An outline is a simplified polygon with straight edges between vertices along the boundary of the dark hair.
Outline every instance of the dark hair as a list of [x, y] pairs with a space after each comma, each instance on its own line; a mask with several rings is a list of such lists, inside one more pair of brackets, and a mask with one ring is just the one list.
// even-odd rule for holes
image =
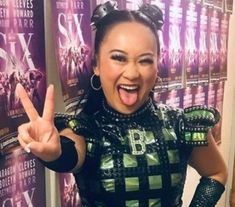
[[[159, 30], [163, 24], [163, 15], [161, 10], [157, 6], [146, 4], [142, 5], [139, 10], [118, 10], [111, 5], [110, 2], [105, 2], [107, 3], [97, 6], [92, 15], [92, 20], [95, 19], [95, 22], [92, 22], [96, 29], [94, 45], [94, 51], [92, 63], [92, 66], [95, 67], [97, 63], [96, 58], [99, 53], [100, 47], [106, 35], [112, 27], [120, 23], [129, 22], [138, 22], [150, 28], [156, 38], [157, 46], [157, 55], [160, 56], [160, 48], [159, 39], [158, 35], [157, 30]], [[86, 104], [84, 106], [83, 111], [88, 114], [95, 113], [100, 107], [102, 103], [104, 96], [103, 90], [96, 91], [90, 88], [88, 92]]]
[[157, 45], [158, 55], [160, 55], [160, 48], [158, 35], [155, 26], [149, 18], [147, 17], [142, 13], [138, 11], [118, 10], [114, 10], [109, 14], [104, 17], [99, 23], [96, 28], [97, 28], [95, 36], [94, 49], [94, 55], [97, 55], [99, 52], [100, 46], [104, 38], [110, 29], [114, 26], [120, 23], [125, 22], [138, 22], [149, 27], [154, 34], [156, 38], [157, 42]]

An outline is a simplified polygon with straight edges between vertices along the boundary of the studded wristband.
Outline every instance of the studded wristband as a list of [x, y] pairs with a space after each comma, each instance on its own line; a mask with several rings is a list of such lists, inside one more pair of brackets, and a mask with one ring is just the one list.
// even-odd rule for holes
[[224, 185], [214, 179], [206, 177], [202, 177], [200, 180], [200, 182], [196, 189], [196, 190], [190, 205], [189, 207], [214, 207], [221, 196], [225, 189]]
[[76, 165], [78, 161], [78, 156], [77, 151], [74, 144], [75, 144], [72, 140], [64, 136], [60, 136], [60, 140], [62, 153], [61, 153], [60, 157], [53, 161], [48, 162], [43, 160], [39, 159], [43, 165], [52, 170], [58, 172], [68, 172], [72, 170]]

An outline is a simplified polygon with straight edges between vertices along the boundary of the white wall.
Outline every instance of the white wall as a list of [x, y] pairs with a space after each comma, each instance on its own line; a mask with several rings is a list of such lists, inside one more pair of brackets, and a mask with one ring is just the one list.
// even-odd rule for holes
[[[44, 1], [45, 21], [45, 29], [46, 51], [46, 60], [47, 70], [48, 84], [54, 84], [56, 89], [55, 92], [56, 92], [55, 97], [55, 111], [59, 111], [63, 112], [64, 110], [64, 106], [61, 92], [61, 88], [58, 74], [56, 64], [56, 60], [54, 52], [52, 37], [51, 30], [52, 26], [51, 25], [51, 20], [50, 1], [46, 0]], [[53, 172], [47, 169], [46, 172], [46, 206], [49, 207], [60, 207], [59, 193], [59, 189], [57, 180], [56, 173]]]
[[[226, 81], [225, 88], [223, 113], [222, 134], [222, 142], [219, 147], [229, 168], [229, 177], [228, 182], [226, 187], [226, 191], [217, 206], [218, 207], [229, 207], [229, 195], [231, 187], [233, 163], [235, 140], [233, 137], [235, 137], [235, 131], [231, 129], [235, 129], [235, 67], [235, 27], [231, 27], [235, 25], [235, 15], [232, 15], [230, 19], [229, 37], [228, 48], [228, 80]], [[62, 99], [59, 80], [55, 61], [54, 50], [52, 41], [51, 28], [51, 22], [50, 1], [45, 1], [45, 5], [46, 45], [46, 55], [48, 78], [48, 83], [53, 83], [56, 87], [56, 111], [64, 111], [63, 99]], [[47, 191], [46, 189], [47, 197], [47, 207], [59, 207], [58, 191], [55, 174], [47, 171], [46, 177]], [[196, 172], [192, 168], [188, 168], [188, 174], [184, 196], [184, 207], [187, 207], [191, 199], [193, 194], [199, 178]], [[234, 5], [234, 12], [235, 10], [235, 3]]]

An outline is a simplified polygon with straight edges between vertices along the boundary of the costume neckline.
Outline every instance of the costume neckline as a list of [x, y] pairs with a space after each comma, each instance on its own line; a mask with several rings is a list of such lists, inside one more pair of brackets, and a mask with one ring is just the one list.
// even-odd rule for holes
[[142, 115], [143, 114], [151, 109], [153, 105], [153, 102], [151, 98], [147, 98], [149, 99], [136, 111], [130, 114], [124, 114], [117, 111], [110, 106], [108, 104], [106, 100], [103, 100], [102, 104], [103, 108], [103, 110], [106, 114], [112, 118], [119, 119], [128, 119], [135, 118]]

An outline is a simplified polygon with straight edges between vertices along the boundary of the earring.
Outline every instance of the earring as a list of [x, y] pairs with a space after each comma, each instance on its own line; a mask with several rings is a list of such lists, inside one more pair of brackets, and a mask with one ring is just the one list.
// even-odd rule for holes
[[163, 89], [163, 83], [162, 79], [158, 76], [156, 80], [156, 82], [154, 86], [151, 91], [153, 93], [157, 92], [161, 92]]
[[90, 84], [93, 90], [97, 91], [101, 89], [101, 83], [100, 82], [98, 76], [97, 77], [97, 82], [99, 82], [100, 86], [96, 87], [94, 83], [93, 82], [95, 81], [94, 78], [96, 75], [94, 74], [93, 74], [90, 79]]

